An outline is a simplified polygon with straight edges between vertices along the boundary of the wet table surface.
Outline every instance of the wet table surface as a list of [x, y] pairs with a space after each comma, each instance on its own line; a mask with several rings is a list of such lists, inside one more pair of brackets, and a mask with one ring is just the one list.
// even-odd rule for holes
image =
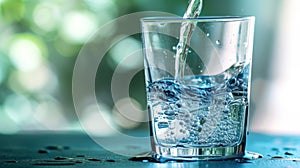
[[237, 160], [217, 161], [181, 162], [172, 162], [160, 163], [141, 161], [132, 161], [128, 159], [135, 153], [140, 153], [149, 150], [149, 141], [147, 136], [140, 136], [146, 133], [135, 132], [129, 135], [123, 136], [118, 135], [104, 138], [102, 137], [95, 138], [81, 132], [29, 132], [10, 135], [0, 135], [0, 168], [29, 167], [82, 167], [86, 168], [93, 167], [110, 167], [145, 167], [149, 168], [156, 167], [182, 167], [227, 168], [273, 168], [277, 167], [284, 168], [292, 168], [300, 167], [300, 136], [278, 136], [255, 133], [250, 133], [247, 144], [247, 150], [263, 154], [263, 158], [254, 160], [244, 161], [242, 162]]

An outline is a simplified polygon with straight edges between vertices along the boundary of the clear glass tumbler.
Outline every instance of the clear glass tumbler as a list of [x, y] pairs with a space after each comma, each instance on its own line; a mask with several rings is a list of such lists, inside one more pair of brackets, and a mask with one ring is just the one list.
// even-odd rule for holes
[[[141, 19], [142, 31], [147, 99], [153, 156], [157, 161], [176, 160], [201, 160], [235, 158], [243, 157], [245, 153], [249, 107], [249, 103], [251, 76], [251, 66], [255, 18], [251, 16], [245, 17], [209, 17], [191, 18], [151, 17]], [[183, 39], [183, 25], [190, 29], [186, 38], [187, 46], [179, 46], [179, 41]], [[184, 49], [185, 56], [179, 59], [176, 53], [179, 49]]]

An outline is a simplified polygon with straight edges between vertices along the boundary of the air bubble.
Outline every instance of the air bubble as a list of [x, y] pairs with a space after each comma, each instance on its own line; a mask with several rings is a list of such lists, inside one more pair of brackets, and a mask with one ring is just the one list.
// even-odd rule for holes
[[186, 139], [182, 139], [178, 142], [183, 143], [187, 143], [189, 141]]
[[175, 116], [167, 116], [166, 119], [171, 120], [175, 120]]
[[164, 114], [167, 115], [174, 115], [175, 114], [174, 111], [165, 111]]
[[169, 127], [169, 126], [168, 122], [159, 122], [158, 125], [159, 130], [160, 129]]
[[186, 130], [181, 129], [180, 132], [184, 134], [186, 133]]
[[167, 52], [165, 51], [162, 52], [164, 53], [162, 54], [167, 55]]
[[221, 41], [220, 40], [216, 40], [216, 44], [219, 45], [221, 44]]
[[211, 35], [208, 33], [205, 35], [208, 37]]
[[180, 45], [179, 43], [176, 47], [177, 50], [181, 49], [182, 47], [181, 43]]

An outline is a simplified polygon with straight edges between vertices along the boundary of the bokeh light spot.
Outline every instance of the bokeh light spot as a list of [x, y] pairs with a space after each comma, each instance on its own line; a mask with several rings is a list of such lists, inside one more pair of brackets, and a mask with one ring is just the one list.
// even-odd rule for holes
[[29, 71], [33, 70], [41, 65], [43, 60], [43, 57], [46, 56], [45, 47], [42, 41], [35, 37], [35, 36], [27, 34], [23, 34], [25, 35], [17, 35], [13, 40], [9, 48], [9, 56], [12, 62], [15, 66], [18, 69], [22, 71]]
[[100, 14], [105, 13], [106, 13], [111, 16], [117, 16], [118, 12], [117, 6], [116, 5], [114, 1], [110, 0], [85, 0], [86, 2], [92, 10]]
[[59, 22], [61, 13], [60, 14], [59, 6], [55, 4], [50, 1], [46, 1], [37, 5], [33, 13], [33, 20], [35, 24], [45, 31], [51, 31], [57, 28], [57, 26]]
[[56, 77], [48, 66], [44, 65], [42, 65], [34, 70], [34, 71], [25, 72], [21, 71], [16, 72], [16, 81], [18, 81], [23, 88], [28, 91], [37, 92], [49, 91], [50, 92], [54, 90], [58, 85], [57, 77]]
[[[131, 55], [140, 50], [141, 50], [142, 46], [141, 47], [141, 42], [131, 37], [129, 37], [124, 39], [119, 42], [112, 48], [110, 52], [111, 58], [114, 64], [114, 66], [117, 65], [121, 67], [119, 68], [123, 68], [126, 70], [135, 69], [141, 66], [141, 65], [143, 58], [142, 56], [138, 57], [134, 57]], [[122, 63], [122, 64], [119, 63], [123, 62]]]
[[[36, 109], [36, 111], [33, 116], [34, 119], [42, 126], [46, 129], [53, 130], [61, 130], [65, 129], [68, 125], [69, 124], [65, 117], [63, 115], [63, 111], [61, 106], [60, 103], [50, 96], [46, 96], [42, 101], [38, 103], [35, 109]], [[52, 112], [51, 113], [51, 114], [48, 113]]]
[[18, 124], [27, 123], [27, 122], [32, 120], [33, 109], [32, 106], [31, 102], [29, 99], [22, 95], [16, 94], [12, 94], [7, 97], [4, 103], [4, 110], [9, 117], [16, 123]]
[[63, 19], [62, 26], [60, 31], [63, 38], [66, 40], [70, 42], [77, 43], [84, 43], [97, 28], [98, 26], [98, 21], [93, 13], [89, 12], [81, 11], [72, 11], [74, 12], [69, 12]]

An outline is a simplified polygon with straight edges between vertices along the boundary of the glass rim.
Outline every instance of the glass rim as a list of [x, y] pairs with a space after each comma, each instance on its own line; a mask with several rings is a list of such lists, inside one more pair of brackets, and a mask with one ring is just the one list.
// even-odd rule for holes
[[227, 22], [244, 21], [248, 21], [255, 20], [255, 16], [202, 16], [195, 18], [185, 18], [181, 17], [163, 16], [159, 17], [155, 16], [157, 17], [146, 17], [139, 19], [143, 22], [151, 22], [151, 23], [155, 22], [172, 23], [172, 22], [175, 23], [187, 21], [195, 22]]

